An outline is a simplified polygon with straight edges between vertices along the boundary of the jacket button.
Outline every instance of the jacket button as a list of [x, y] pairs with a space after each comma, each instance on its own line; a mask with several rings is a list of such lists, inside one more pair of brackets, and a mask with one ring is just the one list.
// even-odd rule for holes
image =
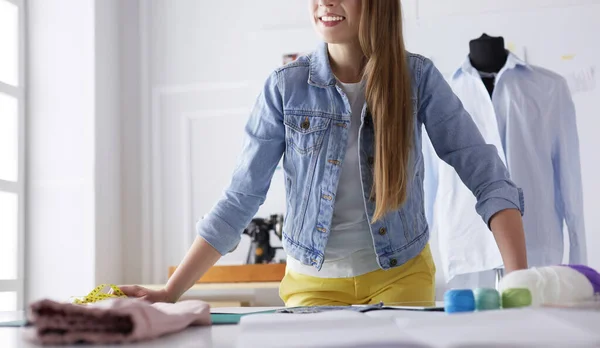
[[379, 234], [382, 236], [384, 236], [387, 232], [386, 228], [385, 227], [381, 227], [379, 230]]
[[308, 118], [307, 118], [302, 122], [301, 127], [302, 129], [306, 130], [310, 128], [310, 122]]
[[394, 258], [390, 260], [390, 265], [393, 267], [397, 265], [397, 260]]

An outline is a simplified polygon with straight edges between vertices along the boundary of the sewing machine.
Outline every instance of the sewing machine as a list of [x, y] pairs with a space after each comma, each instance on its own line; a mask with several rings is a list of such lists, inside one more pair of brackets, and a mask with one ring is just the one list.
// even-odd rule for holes
[[278, 249], [283, 249], [280, 247], [273, 247], [271, 244], [271, 230], [281, 241], [284, 215], [271, 215], [268, 219], [258, 218], [254, 218], [243, 233], [249, 235], [252, 241], [246, 264], [267, 264], [272, 262]]

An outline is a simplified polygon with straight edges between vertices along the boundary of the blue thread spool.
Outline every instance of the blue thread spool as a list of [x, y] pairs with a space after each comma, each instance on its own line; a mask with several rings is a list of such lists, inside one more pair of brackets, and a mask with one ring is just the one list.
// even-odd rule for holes
[[468, 312], [473, 312], [475, 309], [475, 300], [474, 295], [472, 290], [468, 289], [453, 289], [445, 292], [444, 297], [444, 302], [445, 312], [449, 313]]
[[500, 309], [501, 303], [500, 295], [497, 290], [493, 289], [482, 288], [478, 288], [473, 291], [475, 299], [475, 304], [476, 310], [480, 311], [487, 310], [493, 310]]

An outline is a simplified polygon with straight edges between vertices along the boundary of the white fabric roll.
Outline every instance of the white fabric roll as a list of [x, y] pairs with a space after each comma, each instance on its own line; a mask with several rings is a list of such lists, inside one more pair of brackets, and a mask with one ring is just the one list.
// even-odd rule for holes
[[515, 288], [526, 288], [530, 290], [532, 297], [532, 306], [540, 306], [544, 304], [564, 304], [585, 301], [592, 299], [594, 295], [592, 284], [584, 275], [569, 267], [561, 266], [549, 266], [547, 267], [533, 268], [511, 272], [502, 279], [499, 287], [501, 292], [508, 289]]

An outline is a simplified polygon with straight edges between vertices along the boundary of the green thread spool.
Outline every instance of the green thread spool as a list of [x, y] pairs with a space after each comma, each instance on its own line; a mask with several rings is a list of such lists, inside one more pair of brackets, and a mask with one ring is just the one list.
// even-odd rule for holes
[[492, 310], [500, 309], [501, 303], [500, 294], [494, 289], [482, 288], [478, 288], [473, 291], [474, 293], [476, 309], [477, 311]]
[[502, 291], [502, 308], [517, 308], [530, 306], [532, 303], [532, 296], [530, 290], [526, 288], [513, 288]]

